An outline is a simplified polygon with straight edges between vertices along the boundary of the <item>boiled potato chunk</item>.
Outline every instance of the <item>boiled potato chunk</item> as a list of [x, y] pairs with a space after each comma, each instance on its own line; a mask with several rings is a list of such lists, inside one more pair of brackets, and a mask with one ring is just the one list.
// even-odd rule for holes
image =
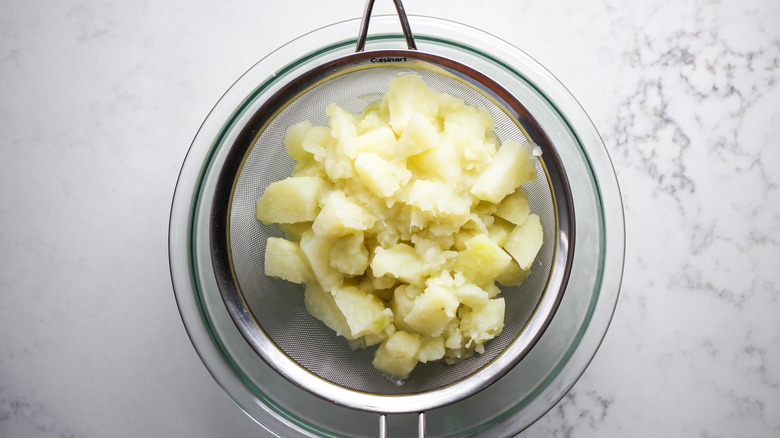
[[301, 237], [299, 245], [307, 260], [314, 274], [314, 278], [319, 285], [326, 290], [329, 291], [343, 283], [344, 275], [332, 266], [330, 262], [330, 254], [335, 242], [335, 238], [319, 236], [315, 234], [312, 230], [307, 230]]
[[528, 270], [531, 266], [535, 259], [537, 254], [541, 247], [543, 242], [543, 230], [541, 225], [539, 216], [535, 214], [530, 214], [526, 220], [520, 225], [516, 227], [508, 237], [504, 247], [509, 254], [514, 258], [523, 270]]
[[507, 196], [499, 203], [494, 214], [516, 225], [522, 224], [526, 219], [530, 213], [530, 207], [527, 192], [520, 186], [515, 192]]
[[388, 198], [397, 192], [400, 187], [399, 179], [397, 175], [393, 170], [393, 164], [392, 164], [375, 153], [369, 152], [365, 152], [358, 155], [354, 163], [355, 170], [363, 183], [373, 194], [381, 198]]
[[380, 345], [376, 352], [373, 362], [374, 367], [383, 372], [389, 375], [401, 379], [407, 379], [418, 362], [417, 356], [422, 346], [422, 337], [418, 334], [411, 333], [403, 331], [396, 331], [385, 341]]
[[369, 254], [364, 244], [363, 233], [344, 236], [336, 240], [330, 253], [330, 261], [331, 267], [348, 276], [357, 276], [363, 274], [368, 266], [369, 262]]
[[444, 336], [439, 336], [437, 337], [424, 339], [421, 347], [417, 355], [417, 359], [421, 362], [426, 363], [426, 362], [439, 360], [443, 358], [446, 351]]
[[303, 121], [291, 126], [286, 130], [284, 142], [289, 156], [297, 161], [301, 162], [313, 157], [311, 153], [307, 151], [303, 148], [303, 143], [313, 126], [311, 122], [307, 121]]
[[370, 264], [373, 274], [378, 277], [389, 275], [397, 279], [406, 283], [419, 283], [425, 268], [420, 257], [414, 248], [404, 243], [400, 243], [387, 249], [381, 247], [377, 247], [373, 258]]
[[391, 323], [393, 316], [392, 311], [386, 307], [380, 299], [373, 295], [365, 292], [359, 288], [354, 286], [345, 286], [343, 287], [335, 288], [332, 292], [336, 305], [344, 317], [346, 321], [353, 339], [370, 334], [378, 334], [383, 330]]
[[261, 197], [256, 201], [256, 218], [265, 223], [293, 223], [311, 221], [315, 219], [320, 211], [319, 202], [320, 194], [328, 188], [329, 183], [320, 177], [292, 177], [269, 184]]
[[374, 222], [374, 217], [368, 212], [357, 202], [348, 198], [342, 191], [334, 190], [323, 195], [320, 202], [321, 210], [316, 216], [312, 225], [312, 229], [317, 235], [334, 237], [343, 236], [368, 229]]
[[530, 149], [513, 140], [507, 140], [499, 148], [489, 165], [482, 171], [469, 192], [479, 199], [498, 203], [505, 197], [516, 190], [519, 186], [535, 179], [535, 167]]
[[491, 281], [504, 270], [512, 258], [485, 234], [481, 234], [472, 238], [466, 242], [466, 249], [458, 254], [455, 261], [457, 270], [463, 273], [467, 279], [476, 284], [483, 284]]
[[460, 317], [460, 327], [461, 333], [476, 347], [478, 354], [484, 351], [483, 343], [502, 333], [503, 327], [505, 308], [505, 300], [502, 298], [495, 298], [490, 300], [483, 306], [475, 309], [469, 308], [463, 308]]
[[414, 329], [405, 322], [406, 317], [414, 308], [416, 298], [422, 294], [422, 289], [418, 287], [410, 285], [400, 285], [394, 290], [392, 299], [390, 302], [390, 308], [393, 313], [395, 326], [401, 330], [412, 332]]
[[298, 244], [284, 239], [271, 237], [267, 240], [266, 245], [264, 265], [265, 275], [275, 277], [296, 283], [304, 283], [310, 280], [313, 275], [307, 261]]
[[326, 326], [335, 331], [337, 335], [344, 337], [348, 339], [352, 339], [352, 332], [348, 324], [346, 319], [336, 303], [334, 297], [331, 293], [324, 290], [315, 282], [308, 282], [306, 286], [304, 294], [304, 301], [307, 311], [314, 317], [323, 322]]
[[389, 124], [397, 136], [401, 136], [409, 123], [413, 113], [418, 113], [427, 118], [432, 119], [436, 117], [438, 106], [435, 93], [430, 89], [420, 76], [414, 75], [406, 75], [397, 77], [391, 80], [384, 98], [387, 102], [389, 113]]
[[408, 124], [399, 139], [397, 147], [400, 154], [404, 157], [413, 156], [433, 147], [438, 143], [438, 133], [436, 127], [423, 115], [417, 112], [413, 112], [410, 117]]
[[503, 293], [520, 293], [498, 285], [517, 286], [525, 280], [541, 246], [543, 231], [523, 185], [535, 179], [536, 160], [529, 147], [512, 140], [500, 140], [494, 131], [495, 120], [487, 108], [468, 105], [460, 98], [431, 89], [419, 75], [401, 75], [389, 81], [387, 93], [355, 114], [333, 103], [325, 109], [328, 126], [316, 126], [307, 121], [291, 124], [283, 139], [288, 155], [296, 161], [289, 178], [270, 184], [256, 203], [257, 220], [278, 225], [288, 239], [268, 238], [264, 274], [306, 284], [304, 302], [308, 312], [342, 337], [351, 348], [375, 348], [373, 366], [395, 379], [406, 379], [419, 362], [441, 361], [451, 364], [484, 352], [486, 343], [502, 332], [506, 307]]
[[501, 273], [496, 277], [496, 281], [501, 284], [507, 286], [516, 286], [522, 284], [531, 273], [530, 269], [526, 270], [522, 269], [516, 260], [512, 259], [511, 261]]
[[446, 326], [455, 316], [460, 303], [455, 295], [449, 289], [436, 285], [432, 285], [427, 287], [421, 295], [415, 299], [413, 309], [404, 317], [404, 322], [416, 332], [428, 337], [436, 337], [442, 334]]

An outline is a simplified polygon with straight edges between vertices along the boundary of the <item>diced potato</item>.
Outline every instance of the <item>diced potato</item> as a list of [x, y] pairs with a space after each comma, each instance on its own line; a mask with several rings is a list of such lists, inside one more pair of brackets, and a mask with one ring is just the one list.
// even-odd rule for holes
[[457, 106], [444, 114], [444, 130], [456, 129], [476, 135], [479, 138], [480, 142], [484, 142], [487, 133], [491, 131], [495, 122], [494, 118], [485, 107], [476, 107], [464, 105], [455, 105]]
[[499, 217], [494, 217], [493, 223], [488, 227], [488, 237], [499, 246], [503, 247], [509, 235], [514, 229], [516, 225], [506, 220]]
[[344, 287], [335, 288], [332, 292], [336, 305], [344, 316], [350, 331], [351, 338], [355, 339], [368, 334], [378, 334], [383, 330], [392, 322], [393, 314], [391, 310], [385, 307], [382, 301], [374, 295], [366, 293], [357, 287], [351, 286], [342, 286]]
[[503, 329], [504, 316], [505, 310], [505, 302], [503, 298], [495, 298], [490, 300], [483, 306], [475, 309], [465, 308], [461, 314], [460, 319], [460, 329], [463, 336], [471, 340], [476, 346], [479, 353], [483, 352], [482, 344], [500, 334]]
[[438, 142], [438, 133], [436, 127], [423, 115], [417, 112], [412, 112], [408, 124], [403, 133], [398, 140], [397, 149], [401, 157], [409, 157], [420, 153], [435, 146]]
[[389, 160], [393, 158], [395, 154], [397, 140], [394, 133], [390, 127], [378, 125], [374, 128], [357, 136], [353, 142], [344, 145], [344, 151], [350, 158], [355, 159], [362, 153], [367, 152], [375, 154], [384, 159]]
[[512, 140], [507, 140], [500, 147], [490, 163], [480, 174], [470, 191], [477, 199], [498, 203], [505, 197], [516, 190], [519, 186], [535, 178], [535, 168], [530, 149]]
[[401, 136], [406, 128], [413, 113], [417, 112], [430, 119], [436, 117], [438, 106], [435, 96], [435, 93], [430, 90], [420, 76], [414, 75], [407, 75], [397, 77], [391, 80], [388, 87], [388, 91], [385, 95], [389, 111], [389, 124], [397, 136]]
[[543, 242], [543, 230], [541, 225], [539, 216], [535, 214], [530, 214], [526, 220], [520, 225], [516, 227], [508, 237], [506, 242], [504, 248], [518, 263], [523, 270], [529, 270], [535, 259], [537, 254], [541, 247]]
[[396, 331], [385, 341], [381, 343], [375, 354], [373, 364], [375, 368], [395, 378], [404, 379], [408, 378], [418, 361], [417, 357], [418, 353], [422, 347], [422, 340], [420, 335], [410, 333], [403, 331]]
[[522, 224], [526, 219], [530, 213], [530, 207], [527, 192], [520, 186], [515, 192], [504, 198], [498, 205], [495, 215], [513, 223], [513, 224], [518, 225]]
[[323, 322], [326, 326], [335, 331], [337, 335], [350, 339], [352, 338], [351, 331], [344, 316], [338, 306], [332, 294], [324, 290], [315, 282], [310, 282], [306, 284], [304, 296], [304, 301], [307, 311], [314, 317]]
[[271, 237], [267, 240], [266, 245], [264, 265], [264, 271], [267, 276], [276, 277], [295, 283], [304, 283], [313, 278], [313, 275], [307, 261], [298, 244], [284, 239]]
[[377, 247], [370, 265], [373, 275], [377, 277], [388, 275], [407, 283], [419, 283], [421, 276], [425, 269], [418, 254], [413, 247], [402, 243], [393, 246], [387, 249], [381, 247]]
[[311, 153], [303, 149], [303, 142], [313, 126], [311, 122], [307, 121], [303, 121], [290, 126], [286, 131], [284, 142], [289, 156], [297, 161], [301, 162], [314, 157]]
[[296, 223], [278, 223], [277, 225], [280, 230], [286, 235], [288, 239], [298, 242], [301, 238], [302, 234], [306, 231], [311, 229], [312, 222], [300, 222]]
[[320, 209], [318, 202], [320, 196], [330, 184], [320, 177], [292, 177], [269, 184], [262, 196], [256, 201], [256, 218], [265, 223], [293, 223], [311, 221], [315, 219]]
[[347, 144], [353, 141], [357, 138], [357, 129], [354, 115], [346, 111], [334, 103], [327, 107], [326, 112], [330, 119], [331, 135], [338, 143]]
[[311, 229], [303, 233], [300, 242], [300, 247], [307, 259], [314, 275], [316, 282], [328, 292], [342, 285], [344, 279], [344, 275], [332, 267], [330, 261], [330, 252], [335, 242], [335, 238], [319, 236], [315, 234]]
[[356, 202], [351, 199], [346, 197], [342, 191], [334, 190], [323, 195], [320, 202], [321, 210], [314, 219], [312, 229], [317, 235], [337, 237], [363, 231], [373, 225], [375, 219]]
[[489, 301], [489, 296], [487, 292], [481, 288], [471, 283], [467, 283], [454, 289], [454, 293], [460, 303], [472, 308], [478, 308], [483, 306]]
[[357, 276], [363, 274], [368, 266], [369, 260], [369, 253], [364, 244], [364, 240], [362, 232], [341, 237], [336, 240], [330, 253], [330, 263], [333, 268], [349, 276]]
[[422, 294], [422, 289], [416, 286], [408, 285], [400, 285], [394, 290], [392, 299], [389, 304], [394, 316], [394, 322], [396, 327], [401, 330], [412, 332], [414, 331], [405, 321], [406, 317], [414, 308], [415, 299]]
[[446, 352], [444, 336], [439, 336], [434, 338], [425, 338], [417, 355], [419, 362], [426, 363], [426, 362], [439, 360], [443, 358]]
[[398, 191], [400, 187], [399, 179], [393, 169], [394, 165], [385, 160], [375, 153], [369, 152], [364, 152], [357, 156], [354, 162], [355, 170], [363, 183], [374, 195], [383, 198], [388, 198]]
[[369, 347], [378, 344], [387, 339], [394, 333], [396, 332], [396, 327], [392, 324], [388, 324], [383, 330], [378, 333], [374, 334], [368, 334], [364, 335], [361, 339], [365, 345], [365, 347]]
[[514, 258], [501, 273], [496, 277], [496, 281], [501, 284], [507, 286], [516, 286], [522, 284], [530, 274], [531, 270], [523, 270]]
[[415, 155], [407, 158], [407, 166], [417, 174], [421, 179], [434, 179], [454, 184], [462, 174], [463, 170], [460, 160], [460, 140], [458, 136], [451, 133], [445, 132], [439, 138], [438, 144]]
[[435, 337], [441, 335], [449, 322], [456, 316], [456, 312], [460, 303], [451, 290], [436, 285], [428, 286], [420, 296], [415, 299], [414, 307], [404, 319], [404, 322], [410, 326], [416, 332], [429, 337]]
[[466, 249], [460, 252], [456, 258], [455, 263], [456, 270], [463, 273], [466, 279], [478, 285], [484, 284], [491, 281], [504, 270], [511, 260], [511, 257], [485, 234], [481, 234], [472, 238], [466, 242]]
[[314, 126], [308, 131], [306, 136], [302, 142], [301, 146], [303, 150], [311, 154], [315, 160], [321, 163], [324, 163], [328, 150], [333, 142], [330, 129], [326, 127], [318, 126]]
[[297, 177], [312, 176], [324, 178], [328, 178], [326, 170], [323, 164], [315, 159], [312, 154], [311, 158], [307, 158], [302, 161], [296, 163], [291, 173], [291, 177]]

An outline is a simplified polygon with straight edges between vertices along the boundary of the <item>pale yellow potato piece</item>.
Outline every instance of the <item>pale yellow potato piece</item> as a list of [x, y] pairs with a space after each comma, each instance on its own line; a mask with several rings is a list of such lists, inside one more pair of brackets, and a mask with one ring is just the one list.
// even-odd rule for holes
[[306, 286], [304, 294], [304, 301], [307, 311], [314, 317], [323, 322], [326, 326], [335, 331], [337, 335], [344, 337], [347, 339], [352, 339], [351, 330], [344, 316], [338, 306], [333, 296], [330, 292], [326, 291], [316, 282], [308, 282]]
[[397, 140], [395, 134], [390, 127], [385, 125], [379, 125], [372, 129], [362, 133], [357, 136], [354, 141], [344, 145], [344, 150], [346, 155], [353, 159], [357, 158], [361, 153], [366, 152], [374, 153], [384, 159], [389, 160], [393, 158], [395, 154]]
[[543, 243], [543, 229], [541, 225], [539, 216], [535, 214], [530, 214], [526, 220], [520, 225], [516, 227], [508, 237], [506, 242], [504, 248], [518, 263], [523, 270], [528, 270], [533, 263]]
[[348, 276], [357, 276], [363, 274], [368, 266], [369, 262], [369, 253], [364, 244], [364, 239], [362, 233], [343, 236], [337, 239], [334, 244], [330, 252], [330, 261], [331, 267]]
[[385, 307], [384, 303], [378, 297], [367, 293], [357, 287], [351, 286], [343, 286], [334, 289], [331, 293], [337, 306], [344, 317], [351, 333], [351, 338], [355, 339], [368, 334], [377, 334], [384, 330], [392, 321], [393, 315], [392, 311]]
[[480, 174], [470, 191], [477, 199], [498, 203], [505, 197], [516, 190], [519, 186], [535, 178], [535, 169], [531, 149], [511, 139], [504, 142], [498, 150], [490, 163]]
[[265, 223], [292, 223], [313, 221], [320, 211], [319, 202], [320, 195], [329, 187], [330, 183], [320, 177], [292, 177], [269, 184], [263, 194], [256, 202], [256, 218]]
[[301, 162], [313, 157], [313, 154], [307, 151], [303, 147], [303, 143], [313, 126], [311, 122], [307, 121], [303, 121], [290, 126], [286, 131], [284, 142], [289, 156], [297, 161]]
[[522, 224], [526, 219], [530, 213], [530, 206], [527, 192], [521, 186], [511, 194], [505, 197], [498, 205], [494, 214], [516, 225]]
[[472, 283], [466, 283], [454, 289], [454, 293], [460, 303], [472, 308], [479, 308], [485, 305], [490, 298], [486, 291]]
[[306, 258], [297, 243], [280, 238], [271, 237], [267, 240], [264, 261], [264, 271], [267, 276], [276, 277], [295, 283], [303, 283], [307, 282], [313, 278], [313, 274]]
[[522, 284], [531, 273], [530, 269], [526, 270], [522, 269], [516, 260], [512, 259], [511, 261], [501, 273], [496, 277], [496, 281], [501, 284], [507, 286], [516, 286]]
[[462, 334], [469, 339], [475, 346], [478, 353], [484, 352], [483, 343], [499, 335], [503, 329], [505, 309], [505, 302], [503, 298], [495, 298], [489, 300], [484, 306], [475, 308], [464, 308], [460, 315], [460, 329]]
[[291, 173], [292, 177], [314, 176], [329, 179], [323, 163], [319, 162], [312, 154], [312, 156], [295, 164]]
[[375, 368], [393, 377], [400, 379], [407, 379], [418, 362], [417, 356], [422, 346], [422, 337], [418, 334], [409, 333], [404, 331], [396, 331], [386, 340], [381, 343], [376, 352], [372, 363]]
[[332, 267], [330, 261], [330, 253], [335, 243], [335, 238], [316, 235], [311, 229], [302, 234], [299, 245], [313, 271], [315, 281], [326, 291], [330, 291], [342, 284], [344, 280], [344, 274]]
[[309, 129], [306, 136], [302, 142], [301, 146], [303, 150], [311, 154], [314, 159], [320, 163], [324, 163], [328, 150], [333, 142], [333, 138], [331, 136], [331, 131], [329, 128], [321, 126], [314, 126], [310, 129]]
[[434, 338], [425, 338], [419, 351], [418, 350], [417, 358], [420, 362], [425, 363], [431, 361], [436, 361], [442, 359], [446, 351], [444, 336], [439, 336]]
[[461, 142], [460, 138], [457, 134], [449, 132], [444, 132], [439, 137], [439, 143], [418, 154], [408, 157], [406, 161], [407, 167], [415, 173], [419, 178], [423, 179], [444, 181], [451, 185], [455, 185], [460, 177], [464, 170], [461, 164]]
[[381, 198], [386, 198], [390, 197], [397, 192], [400, 187], [399, 179], [396, 172], [393, 170], [394, 165], [373, 152], [363, 152], [355, 159], [354, 163], [355, 171], [364, 185], [375, 195]]
[[405, 75], [394, 78], [389, 82], [388, 91], [383, 98], [387, 101], [389, 113], [389, 124], [397, 136], [401, 136], [409, 123], [413, 113], [418, 113], [431, 120], [437, 116], [438, 105], [436, 95], [418, 75]]
[[277, 226], [286, 236], [289, 239], [294, 241], [299, 242], [303, 233], [306, 231], [311, 229], [312, 222], [298, 222], [296, 223], [278, 223]]
[[475, 284], [480, 285], [493, 281], [506, 267], [512, 259], [509, 255], [495, 243], [485, 234], [479, 234], [466, 242], [466, 249], [460, 252], [455, 259], [455, 269], [462, 273], [470, 281]]
[[422, 294], [422, 289], [416, 286], [408, 285], [400, 285], [394, 290], [392, 299], [389, 304], [394, 316], [394, 323], [397, 329], [412, 332], [415, 330], [404, 321], [406, 317], [414, 308], [415, 299]]
[[411, 115], [408, 123], [397, 143], [397, 150], [400, 156], [404, 158], [418, 154], [435, 146], [438, 142], [439, 135], [435, 126], [423, 115], [415, 111]]
[[322, 195], [320, 203], [321, 209], [314, 220], [312, 225], [312, 229], [317, 235], [326, 236], [337, 237], [363, 231], [369, 228], [374, 223], [375, 218], [360, 205], [352, 199], [345, 196], [343, 192], [337, 190], [333, 190]]
[[404, 322], [416, 332], [427, 337], [435, 337], [441, 335], [447, 325], [456, 315], [457, 310], [460, 303], [455, 295], [447, 288], [436, 285], [432, 285], [427, 287], [421, 295], [415, 299], [413, 309], [404, 317]]
[[400, 243], [387, 249], [381, 247], [377, 247], [370, 265], [373, 275], [379, 277], [389, 275], [406, 283], [419, 283], [424, 272], [425, 268], [420, 257], [414, 248], [404, 243]]
[[509, 235], [515, 229], [516, 225], [500, 217], [494, 217], [493, 223], [487, 227], [488, 237], [499, 246], [503, 248]]

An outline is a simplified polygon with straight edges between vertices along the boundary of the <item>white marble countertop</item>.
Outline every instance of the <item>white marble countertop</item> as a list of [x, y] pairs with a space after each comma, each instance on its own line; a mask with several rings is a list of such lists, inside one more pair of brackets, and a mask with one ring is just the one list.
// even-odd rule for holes
[[[170, 203], [180, 166], [193, 136], [215, 102], [241, 73], [280, 44], [323, 25], [360, 15], [362, 0], [221, 1], [5, 0], [0, 27], [0, 437], [261, 437], [270, 436], [234, 405], [209, 375], [192, 347], [177, 312], [168, 271], [167, 232]], [[780, 437], [780, 198], [780, 148], [775, 143], [780, 133], [780, 3], [762, 0], [626, 1], [487, 0], [478, 8], [469, 0], [406, 0], [408, 13], [437, 16], [485, 29], [524, 50], [552, 71], [578, 98], [603, 136], [621, 182], [627, 226], [627, 252], [623, 288], [611, 329], [592, 364], [570, 392], [550, 412], [521, 435], [531, 437]], [[392, 13], [390, 1], [378, 1], [376, 13]]]

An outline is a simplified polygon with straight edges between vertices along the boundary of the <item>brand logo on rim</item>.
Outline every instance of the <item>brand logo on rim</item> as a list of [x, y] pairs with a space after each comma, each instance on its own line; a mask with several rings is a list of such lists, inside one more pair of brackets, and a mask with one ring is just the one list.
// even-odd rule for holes
[[372, 63], [379, 63], [400, 62], [406, 62], [408, 61], [407, 57], [375, 57], [370, 59], [371, 64]]

